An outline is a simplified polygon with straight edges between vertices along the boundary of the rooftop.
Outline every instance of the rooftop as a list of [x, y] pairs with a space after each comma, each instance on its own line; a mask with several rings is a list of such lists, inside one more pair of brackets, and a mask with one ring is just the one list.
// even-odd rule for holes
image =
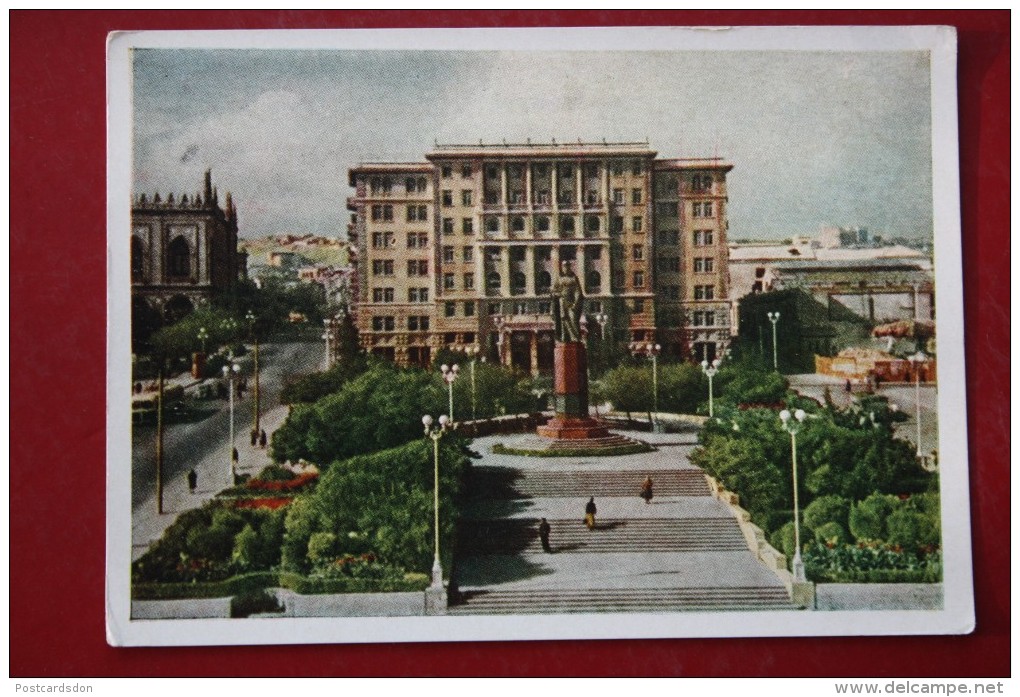
[[428, 159], [499, 156], [504, 157], [533, 157], [537, 156], [558, 157], [573, 155], [624, 155], [644, 157], [654, 157], [657, 153], [651, 149], [647, 141], [629, 141], [611, 142], [606, 140], [591, 142], [586, 142], [581, 140], [562, 142], [551, 141], [546, 143], [533, 142], [529, 140], [524, 143], [485, 143], [481, 141], [476, 144], [435, 144], [433, 151], [426, 155]]

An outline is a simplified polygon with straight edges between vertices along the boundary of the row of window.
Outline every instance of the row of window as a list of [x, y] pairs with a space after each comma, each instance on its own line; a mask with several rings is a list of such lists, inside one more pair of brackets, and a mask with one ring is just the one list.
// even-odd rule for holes
[[[394, 185], [393, 180], [390, 176], [376, 176], [370, 178], [369, 183], [370, 192], [375, 195], [391, 193]], [[428, 191], [428, 178], [423, 176], [417, 177], [406, 177], [404, 183], [404, 188], [407, 193], [423, 193]]]
[[[391, 232], [373, 232], [372, 237], [372, 248], [377, 249], [386, 249], [395, 247], [395, 235]], [[428, 245], [428, 233], [420, 232], [413, 232], [406, 235], [406, 248], [411, 249], [425, 249]], [[714, 235], [712, 230], [696, 230], [693, 237], [695, 246], [707, 246], [714, 244]], [[659, 244], [674, 245], [679, 244], [679, 231], [659, 231]], [[539, 231], [549, 231], [549, 218], [539, 216], [535, 221]], [[466, 235], [473, 233], [473, 220], [465, 217], [462, 228]], [[697, 259], [695, 263], [695, 271], [713, 272], [712, 263], [708, 258], [704, 268], [699, 268]], [[444, 262], [453, 262], [453, 247], [447, 246], [444, 250]], [[463, 247], [463, 261], [471, 262], [473, 253], [471, 247]], [[444, 232], [453, 233], [453, 219], [444, 219]], [[613, 218], [614, 229], [622, 227], [622, 218]], [[641, 230], [640, 216], [633, 221]], [[567, 217], [569, 229], [573, 230], [572, 219]], [[635, 245], [636, 251], [641, 245]], [[635, 251], [635, 259], [642, 258], [637, 256]]]
[[705, 174], [703, 175], [693, 175], [691, 182], [691, 186], [694, 191], [707, 191], [711, 189], [714, 181], [712, 175]]
[[[378, 276], [390, 276], [394, 275], [394, 260], [374, 260], [372, 266], [372, 274]], [[428, 260], [407, 260], [407, 276], [428, 276]]]
[[[634, 176], [642, 176], [644, 169], [643, 163], [640, 159], [631, 161], [615, 161], [611, 163], [610, 169], [613, 176], [623, 176], [628, 168]], [[524, 177], [524, 164], [512, 164], [506, 168], [510, 177]], [[586, 176], [593, 177], [599, 176], [601, 172], [600, 166], [596, 164], [589, 164], [584, 166], [583, 170]], [[486, 178], [493, 179], [500, 177], [500, 169], [498, 165], [491, 164], [486, 166], [485, 171]], [[540, 163], [533, 165], [533, 172], [539, 176], [545, 176], [549, 171], [549, 165]], [[561, 165], [558, 169], [561, 177], [574, 177], [574, 169], [572, 165]], [[453, 165], [442, 165], [440, 169], [442, 178], [447, 179], [452, 178], [454, 170]], [[471, 164], [463, 164], [460, 168], [460, 173], [463, 178], [469, 178], [474, 174]]]
[[[550, 273], [546, 271], [540, 271], [535, 275], [536, 294], [541, 295], [548, 294], [552, 286], [552, 278]], [[524, 294], [527, 283], [527, 278], [525, 273], [517, 271], [511, 274], [511, 294]], [[592, 270], [585, 275], [586, 286], [589, 292], [600, 292], [602, 276], [598, 271]], [[491, 271], [486, 276], [486, 286], [489, 291], [499, 291], [503, 278], [499, 272]], [[450, 290], [455, 289], [455, 274], [444, 274], [444, 288]], [[473, 289], [473, 274], [464, 274], [465, 289]]]
[[[569, 235], [576, 233], [576, 220], [574, 216], [561, 216], [559, 220], [559, 229], [561, 233]], [[484, 229], [487, 234], [498, 234], [501, 230], [501, 218], [494, 216], [485, 216], [484, 221]], [[587, 233], [598, 234], [601, 230], [601, 219], [597, 216], [584, 216], [584, 227]], [[534, 231], [540, 233], [546, 233], [551, 231], [551, 219], [547, 216], [535, 216], [534, 221]], [[517, 233], [526, 232], [526, 218], [522, 216], [512, 216], [509, 220], [509, 228], [511, 232]], [[616, 234], [622, 234], [624, 230], [624, 217], [613, 216], [610, 220], [610, 231]], [[635, 233], [643, 233], [643, 216], [632, 216], [631, 221], [631, 230]], [[442, 229], [444, 234], [453, 234], [455, 230], [455, 220], [451, 218], [444, 218], [442, 222]], [[463, 218], [461, 227], [463, 234], [474, 234], [473, 218]]]
[[[390, 204], [372, 204], [370, 211], [372, 222], [389, 222], [394, 220], [394, 206]], [[428, 204], [412, 204], [405, 207], [405, 218], [407, 222], [424, 222], [428, 220]], [[697, 202], [692, 205], [692, 215], [696, 218], [713, 218], [714, 202]], [[590, 215], [586, 220], [587, 229], [597, 231], [599, 227], [599, 217]], [[452, 191], [443, 191], [442, 207], [453, 207]], [[548, 230], [548, 217], [539, 215], [536, 219], [536, 227], [540, 230]], [[473, 192], [464, 189], [462, 193], [462, 202], [466, 207], [471, 205]], [[623, 217], [613, 217], [613, 231], [622, 231]], [[633, 189], [632, 203], [640, 204], [642, 189]], [[511, 221], [519, 221], [519, 227], [511, 227], [516, 230], [524, 231], [524, 218], [516, 215]], [[622, 190], [614, 190], [614, 203], [622, 206]], [[641, 228], [641, 216], [634, 216], [635, 232], [639, 232]], [[586, 202], [592, 205], [601, 205], [600, 197], [593, 196]], [[496, 222], [495, 227], [491, 228], [487, 225], [487, 231], [498, 231], [498, 218], [488, 218]], [[450, 232], [452, 232], [453, 218], [448, 218], [443, 220], [445, 231], [446, 221], [450, 221]], [[560, 202], [571, 206], [572, 200], [561, 200]], [[621, 200], [615, 200], [616, 191], [621, 194]], [[567, 216], [560, 220], [572, 220], [573, 216]], [[538, 222], [545, 220], [544, 227]], [[499, 203], [496, 199], [493, 204]]]
[[[441, 203], [443, 207], [452, 207], [454, 199], [453, 192], [452, 190], [443, 190], [441, 193]], [[461, 205], [466, 206], [473, 206], [473, 190], [461, 190]]]
[[703, 218], [712, 217], [714, 214], [714, 203], [710, 201], [705, 202], [694, 202], [692, 205], [692, 216], [696, 218]]
[[[455, 248], [452, 246], [443, 246], [443, 263], [455, 263]], [[473, 252], [474, 248], [471, 246], [463, 246], [461, 256], [463, 262], [468, 263], [473, 262], [474, 256]]]
[[[395, 331], [396, 327], [396, 318], [392, 316], [376, 316], [372, 318], [372, 326], [373, 330], [378, 332], [385, 331]], [[428, 331], [430, 328], [430, 318], [427, 316], [407, 316], [407, 329], [410, 331]]]
[[[425, 287], [418, 287], [407, 289], [407, 301], [410, 303], [424, 303], [429, 301], [429, 288]], [[395, 302], [395, 293], [393, 288], [374, 288], [372, 297], [374, 303], [391, 303]]]
[[[390, 222], [394, 220], [394, 206], [390, 204], [375, 204], [371, 206], [370, 214], [372, 222]], [[405, 218], [407, 222], [426, 222], [428, 219], [428, 210], [429, 206], [425, 204], [406, 205]]]

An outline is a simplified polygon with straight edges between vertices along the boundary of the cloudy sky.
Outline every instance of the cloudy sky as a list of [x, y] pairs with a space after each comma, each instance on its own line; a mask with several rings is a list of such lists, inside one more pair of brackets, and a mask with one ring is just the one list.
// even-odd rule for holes
[[434, 143], [455, 143], [590, 140], [645, 140], [663, 157], [723, 156], [735, 165], [730, 175], [730, 238], [777, 238], [816, 233], [820, 225], [863, 226], [883, 235], [932, 236], [930, 68], [925, 52], [582, 52], [194, 50], [136, 49], [134, 53], [134, 192], [198, 192], [203, 170], [211, 167], [220, 192], [231, 191], [237, 204], [243, 237], [289, 232], [343, 236], [349, 214], [345, 209], [348, 168], [361, 161], [420, 161]]

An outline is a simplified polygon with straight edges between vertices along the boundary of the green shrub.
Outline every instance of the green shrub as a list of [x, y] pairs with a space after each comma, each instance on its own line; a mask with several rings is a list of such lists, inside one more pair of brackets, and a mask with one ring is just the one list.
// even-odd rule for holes
[[254, 614], [283, 612], [284, 608], [275, 595], [264, 589], [259, 589], [246, 592], [231, 599], [230, 618], [247, 618]]
[[900, 505], [898, 499], [894, 496], [875, 492], [852, 507], [849, 518], [850, 531], [856, 539], [866, 541], [887, 539], [886, 521], [892, 511]]
[[906, 550], [915, 551], [921, 546], [922, 528], [926, 527], [923, 515], [913, 510], [903, 508], [892, 512], [886, 520], [887, 534], [886, 541], [891, 544], [899, 546]]
[[776, 549], [784, 554], [788, 559], [792, 559], [796, 551], [795, 538], [795, 528], [794, 524], [791, 520], [774, 532], [769, 537], [769, 543]]
[[287, 468], [277, 465], [271, 465], [266, 467], [257, 474], [254, 480], [261, 481], [289, 481], [297, 476], [294, 472]]
[[281, 567], [286, 571], [305, 573], [309, 570], [308, 555], [308, 544], [311, 536], [321, 523], [319, 515], [310, 496], [299, 496], [288, 506], [284, 522], [284, 530], [282, 538], [281, 561]]
[[337, 550], [337, 536], [331, 532], [318, 532], [313, 534], [309, 537], [307, 555], [309, 560], [313, 565], [324, 562], [335, 557]]
[[840, 496], [830, 495], [820, 497], [811, 502], [803, 511], [803, 520], [806, 527], [817, 533], [817, 529], [829, 523], [837, 523], [842, 530], [846, 528], [851, 503], [846, 499]]
[[231, 556], [231, 562], [234, 567], [239, 570], [249, 570], [255, 568], [257, 561], [259, 546], [258, 534], [250, 524], [246, 524], [244, 528], [237, 535], [234, 539], [233, 550]]
[[814, 528], [814, 536], [817, 541], [827, 545], [831, 545], [844, 544], [847, 540], [847, 534], [842, 525], [834, 521], [830, 521]]
[[804, 562], [808, 577], [815, 582], [854, 583], [868, 582], [873, 583], [891, 583], [914, 582], [934, 583], [941, 581], [942, 565], [941, 555], [937, 552], [929, 554], [918, 554], [895, 546], [875, 544], [841, 545], [830, 546], [816, 542], [804, 552]]

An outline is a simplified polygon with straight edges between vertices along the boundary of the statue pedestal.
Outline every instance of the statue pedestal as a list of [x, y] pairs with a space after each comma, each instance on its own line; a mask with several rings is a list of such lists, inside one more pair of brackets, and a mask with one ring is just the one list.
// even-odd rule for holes
[[554, 349], [554, 377], [555, 417], [546, 424], [537, 428], [538, 435], [553, 439], [576, 440], [608, 437], [609, 433], [607, 428], [588, 415], [588, 394], [586, 349], [583, 342], [556, 342]]

